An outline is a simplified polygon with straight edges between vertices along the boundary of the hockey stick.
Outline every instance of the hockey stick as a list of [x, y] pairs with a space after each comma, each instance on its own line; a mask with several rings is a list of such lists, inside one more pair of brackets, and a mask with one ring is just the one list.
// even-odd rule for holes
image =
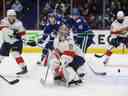
[[[88, 61], [87, 64], [89, 66], [90, 69], [95, 75], [101, 75], [103, 76], [106, 75], [106, 72], [102, 72], [102, 73], [97, 72], [88, 64]], [[88, 38], [87, 37], [85, 42], [86, 42], [85, 44], [86, 44], [85, 47], [87, 46]], [[81, 50], [84, 55], [83, 51]], [[88, 37], [88, 36], [87, 36]], [[84, 47], [83, 47], [84, 48]]]
[[10, 81], [3, 76], [1, 74], [0, 77], [1, 78], [5, 81], [11, 85], [13, 85], [19, 82], [19, 79], [17, 79]]
[[88, 35], [86, 35], [86, 38], [85, 36], [82, 44], [82, 51], [85, 53], [87, 50], [88, 39]]
[[125, 45], [123, 43], [122, 54], [126, 53], [125, 52]]
[[[49, 69], [50, 69], [50, 65], [48, 64], [46, 65], [48, 65], [45, 75], [44, 80], [42, 77], [40, 80], [41, 84], [44, 85], [45, 85], [48, 75]], [[45, 58], [49, 59], [49, 55], [48, 57]], [[50, 52], [50, 50], [48, 51]], [[51, 54], [52, 53], [50, 53], [50, 54]]]
[[[88, 63], [87, 61], [87, 64], [92, 72], [96, 75], [102, 75], [102, 76], [106, 75], [106, 72], [104, 72], [100, 73], [95, 71]], [[85, 37], [82, 45], [82, 52], [84, 55], [83, 51], [84, 53], [84, 48], [88, 47], [87, 46], [88, 40], [88, 34], [85, 40]], [[96, 56], [98, 56], [97, 54]]]
[[104, 76], [108, 74], [105, 72], [97, 72], [87, 63], [86, 63], [89, 67], [92, 72], [96, 75], [99, 75]]
[[[78, 36], [76, 37], [83, 38], [83, 41], [82, 41], [82, 46], [81, 46], [82, 47], [82, 51], [85, 53], [87, 52], [87, 48], [90, 46], [88, 44], [89, 44], [89, 39], [90, 37], [89, 36], [94, 36], [94, 34], [92, 32], [90, 33], [91, 30], [85, 31], [85, 33], [81, 33], [79, 35], [77, 34]], [[84, 35], [79, 37], [79, 35]], [[94, 43], [94, 41], [92, 40], [92, 43]], [[91, 37], [92, 39], [93, 37]], [[83, 37], [84, 36], [84, 37]]]
[[45, 79], [41, 78], [40, 81], [40, 83], [43, 85], [45, 85], [48, 75], [48, 73], [50, 68], [49, 64], [44, 78]]
[[105, 55], [94, 54], [94, 56], [98, 58], [101, 58]]
[[88, 34], [86, 38], [84, 36], [84, 39], [82, 45], [82, 50], [84, 53], [85, 50], [86, 44], [87, 46], [88, 38]]

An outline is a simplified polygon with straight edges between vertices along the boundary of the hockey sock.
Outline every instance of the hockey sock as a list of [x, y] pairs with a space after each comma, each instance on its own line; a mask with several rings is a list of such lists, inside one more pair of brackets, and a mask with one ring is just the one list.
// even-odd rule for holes
[[107, 63], [109, 59], [112, 54], [113, 53], [109, 50], [107, 50], [107, 52], [105, 54], [106, 57], [103, 63], [106, 64], [107, 64]]
[[111, 56], [112, 54], [113, 53], [109, 50], [107, 50], [105, 54], [107, 56]]
[[16, 57], [16, 63], [21, 66], [22, 69], [25, 65], [24, 64], [24, 59], [21, 57]]
[[4, 56], [0, 56], [0, 64], [4, 58]]
[[[47, 66], [48, 62], [48, 57], [47, 55], [44, 59], [44, 66]], [[42, 62], [43, 62], [43, 61], [42, 60]]]

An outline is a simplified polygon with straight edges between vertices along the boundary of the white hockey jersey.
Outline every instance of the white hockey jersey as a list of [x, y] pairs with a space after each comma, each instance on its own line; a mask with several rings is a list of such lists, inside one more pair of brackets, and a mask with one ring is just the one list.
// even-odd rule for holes
[[57, 49], [62, 53], [65, 51], [74, 51], [76, 54], [77, 55], [84, 57], [82, 50], [75, 44], [73, 37], [73, 33], [71, 31], [70, 33], [67, 37], [67, 39], [63, 41], [59, 41], [59, 37], [57, 36], [54, 41], [54, 48]]
[[0, 27], [6, 26], [4, 29], [3, 27], [0, 31], [1, 31], [0, 35], [1, 33], [1, 37], [3, 41], [3, 42], [7, 42], [12, 44], [13, 43], [17, 41], [17, 38], [13, 38], [13, 34], [14, 32], [13, 31], [14, 29], [18, 31], [16, 32], [20, 34], [18, 35], [22, 35], [25, 34], [25, 29], [22, 23], [22, 22], [17, 19], [16, 20], [13, 24], [9, 24], [11, 23], [9, 22], [7, 17], [6, 17], [0, 21]]
[[74, 42], [72, 33], [70, 31], [70, 33], [66, 38], [65, 40], [61, 41], [58, 39], [62, 37], [59, 37], [59, 35], [55, 38], [54, 43], [54, 48], [57, 49], [62, 53], [66, 50], [72, 50], [74, 49], [70, 47], [74, 47], [73, 44], [74, 46]]
[[[111, 31], [115, 31], [119, 29], [125, 28], [128, 27], [128, 17], [125, 17], [123, 23], [119, 23], [116, 19], [111, 25]], [[127, 32], [122, 32], [122, 33], [119, 33], [117, 32], [117, 34], [114, 35], [121, 36], [124, 37], [128, 35], [126, 34], [125, 33], [127, 33]], [[123, 34], [124, 33], [124, 34]]]

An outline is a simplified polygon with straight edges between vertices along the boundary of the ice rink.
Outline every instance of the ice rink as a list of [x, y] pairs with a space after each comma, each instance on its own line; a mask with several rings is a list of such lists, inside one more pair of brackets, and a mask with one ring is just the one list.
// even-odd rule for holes
[[[53, 84], [52, 76], [50, 72], [49, 72], [47, 81], [44, 87], [42, 84], [41, 86], [40, 79], [45, 74], [46, 70], [47, 69], [42, 66], [36, 65], [36, 63], [40, 58], [40, 54], [27, 54], [27, 53], [23, 55], [23, 56], [26, 62], [29, 71], [27, 75], [22, 78], [20, 78], [20, 82], [14, 85], [10, 85], [0, 78], [0, 96], [128, 96], [128, 55], [112, 55], [112, 56], [108, 64], [109, 65], [104, 67], [102, 63], [101, 65], [101, 60], [102, 62], [103, 58], [99, 59], [94, 58], [92, 53], [85, 56], [86, 60], [87, 63], [90, 64], [93, 69], [98, 72], [102, 72], [104, 71], [108, 73], [107, 76], [100, 76], [93, 74], [93, 73], [88, 66], [87, 64], [85, 69], [87, 73], [85, 77], [84, 83], [80, 86], [70, 87], [72, 88], [67, 88], [64, 86], [58, 86]], [[12, 59], [11, 55], [9, 58], [5, 58], [0, 66], [0, 74], [2, 74], [7, 78], [10, 80], [15, 79], [15, 76], [12, 76], [18, 71], [20, 71], [20, 69], [13, 59]], [[116, 70], [120, 69], [120, 73]]]

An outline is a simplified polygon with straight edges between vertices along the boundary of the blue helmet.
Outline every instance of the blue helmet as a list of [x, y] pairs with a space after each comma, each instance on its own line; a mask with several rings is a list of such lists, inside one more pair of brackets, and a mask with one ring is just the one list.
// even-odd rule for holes
[[48, 16], [50, 17], [55, 16], [55, 14], [53, 10], [52, 9], [48, 11]]
[[72, 16], [80, 16], [80, 12], [78, 8], [73, 8], [72, 12]]
[[50, 17], [54, 17], [56, 15], [53, 13], [48, 13], [49, 18]]

